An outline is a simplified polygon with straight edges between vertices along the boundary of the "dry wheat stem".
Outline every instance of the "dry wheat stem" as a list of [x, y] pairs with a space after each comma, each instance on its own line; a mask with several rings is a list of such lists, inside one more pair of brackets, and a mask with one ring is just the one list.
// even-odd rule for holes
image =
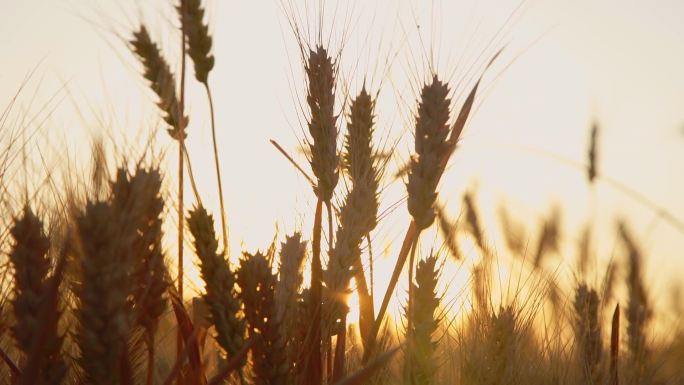
[[[182, 302], [184, 294], [183, 288], [184, 280], [184, 220], [184, 148], [185, 148], [183, 135], [179, 135], [178, 158], [178, 227], [177, 232], [178, 242], [177, 246], [178, 260], [178, 273], [177, 277], [178, 295]], [[181, 18], [181, 58], [179, 112], [184, 112], [185, 90], [186, 52], [186, 46], [185, 42], [186, 36], [186, 27], [183, 18]], [[177, 358], [181, 355], [184, 343], [180, 327], [177, 334]], [[177, 385], [182, 385], [182, 375], [179, 373], [176, 379]], [[181, 7], [185, 6], [185, 0], [180, 0]]]
[[225, 255], [230, 255], [229, 247], [228, 228], [226, 220], [226, 213], [224, 201], [220, 165], [218, 152], [216, 135], [215, 116], [213, 98], [208, 82], [205, 81], [204, 85], [205, 87], [210, 110], [211, 127], [212, 141], [216, 174], [220, 208], [221, 213], [222, 237]]
[[309, 326], [303, 347], [303, 351], [299, 355], [301, 359], [303, 374], [300, 385], [322, 385], [322, 373], [321, 329], [322, 317], [322, 266], [320, 257], [321, 249], [322, 219], [322, 211], [323, 201], [318, 197], [316, 207], [313, 231], [310, 294], [311, 301], [310, 314], [309, 318], [311, 322]]
[[382, 303], [374, 322], [369, 335], [367, 348], [364, 351], [362, 362], [367, 363], [377, 342], [377, 335], [380, 329], [392, 295], [393, 294], [406, 261], [412, 245], [418, 237], [421, 231], [417, 229], [415, 221], [411, 221], [403, 242], [400, 252], [387, 288], [384, 295]]

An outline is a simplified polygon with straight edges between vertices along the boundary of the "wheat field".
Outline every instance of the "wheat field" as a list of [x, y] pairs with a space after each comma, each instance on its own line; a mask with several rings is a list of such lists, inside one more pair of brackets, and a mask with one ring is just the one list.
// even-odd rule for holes
[[[214, 18], [205, 0], [172, 0], [160, 22], [133, 21], [104, 32], [123, 58], [157, 120], [156, 127], [145, 127], [132, 139], [106, 130], [93, 135], [85, 164], [55, 162], [32, 144], [43, 132], [22, 121], [15, 100], [29, 91], [22, 85], [0, 115], [0, 201], [5, 209], [0, 221], [0, 384], [187, 385], [250, 384], [259, 385], [444, 384], [477, 385], [593, 384], [684, 385], [684, 303], [675, 290], [670, 301], [654, 290], [647, 268], [651, 252], [640, 222], [621, 215], [611, 219], [612, 253], [604, 259], [597, 246], [604, 235], [596, 218], [604, 213], [594, 207], [577, 231], [565, 224], [564, 213], [577, 207], [553, 206], [535, 222], [517, 215], [504, 204], [488, 208], [468, 179], [455, 182], [464, 187], [454, 194], [453, 174], [459, 175], [459, 153], [469, 150], [470, 123], [486, 106], [499, 78], [525, 53], [507, 42], [506, 23], [464, 65], [442, 66], [430, 37], [409, 50], [408, 87], [400, 87], [389, 70], [398, 56], [396, 47], [366, 45], [367, 50], [354, 50], [347, 34], [367, 28], [362, 40], [371, 41], [373, 28], [354, 21], [354, 8], [328, 8], [323, 1], [280, 0], [283, 38], [293, 45], [290, 55], [293, 104], [298, 123], [274, 136], [265, 131], [262, 140], [300, 183], [306, 203], [279, 208], [295, 218], [296, 226], [273, 226], [270, 218], [251, 218], [271, 242], [254, 249], [233, 239], [241, 232], [226, 197], [239, 188], [255, 196], [243, 206], [259, 206], [258, 198], [287, 194], [280, 175], [258, 175], [272, 184], [267, 192], [254, 192], [249, 180], [230, 178], [232, 167], [249, 171], [261, 155], [227, 164], [225, 137], [240, 145], [250, 127], [232, 127], [229, 133], [219, 131], [231, 123], [229, 109], [214, 97], [224, 91], [213, 80], [229, 61], [249, 60], [248, 55], [217, 56], [215, 24], [231, 22]], [[583, 160], [574, 167], [589, 205], [606, 185], [684, 237], [683, 216], [603, 172], [608, 153], [602, 124], [597, 118], [584, 128]], [[34, 118], [49, 129], [49, 110], [61, 108], [49, 101]], [[200, 151], [188, 144], [198, 134], [209, 139]], [[371, 64], [364, 57], [370, 50], [384, 59]], [[386, 126], [390, 120], [403, 128], [397, 137]], [[240, 103], [261, 103], [247, 94]], [[401, 33], [422, 35], [419, 26]], [[517, 17], [530, 2], [508, 15]], [[239, 76], [269, 76], [254, 72]]]

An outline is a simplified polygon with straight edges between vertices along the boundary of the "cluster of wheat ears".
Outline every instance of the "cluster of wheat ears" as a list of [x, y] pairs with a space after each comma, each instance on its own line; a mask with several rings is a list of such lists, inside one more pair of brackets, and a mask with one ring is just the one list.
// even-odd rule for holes
[[[16, 215], [8, 231], [12, 240], [8, 256], [13, 291], [3, 299], [0, 331], [10, 335], [0, 344], [2, 384], [185, 384], [200, 385], [230, 383], [265, 385], [378, 384], [683, 384], [680, 338], [666, 346], [655, 346], [647, 335], [653, 312], [642, 276], [642, 253], [625, 225], [619, 227], [626, 253], [628, 301], [622, 308], [612, 298], [615, 265], [611, 265], [600, 289], [579, 278], [569, 312], [560, 305], [553, 312], [558, 327], [571, 331], [571, 338], [548, 327], [540, 333], [535, 327], [533, 314], [543, 303], [527, 311], [517, 301], [495, 308], [489, 298], [492, 252], [488, 250], [472, 194], [464, 196], [464, 226], [449, 219], [438, 202], [438, 187], [478, 95], [478, 80], [454, 113], [450, 85], [434, 73], [418, 95], [414, 126], [415, 147], [404, 174], [410, 220], [379, 309], [375, 309], [373, 276], [363, 266], [373, 266], [371, 250], [363, 245], [378, 224], [381, 186], [387, 165], [374, 141], [376, 92], [363, 87], [339, 112], [337, 105], [338, 61], [323, 44], [302, 45], [302, 64], [305, 72], [309, 161], [314, 177], [308, 178], [317, 200], [310, 242], [299, 232], [286, 237], [278, 249], [275, 242], [264, 252], [243, 252], [237, 263], [228, 256], [228, 236], [209, 76], [214, 66], [211, 38], [201, 0], [181, 0], [176, 7], [182, 31], [181, 73], [177, 77], [143, 24], [131, 35], [130, 48], [139, 60], [170, 134], [178, 146], [178, 223], [177, 276], [172, 277], [162, 243], [165, 202], [162, 192], [163, 177], [158, 166], [121, 167], [91, 198], [72, 199], [65, 216], [50, 231], [28, 202]], [[184, 109], [185, 57], [191, 58], [196, 80], [205, 87], [210, 113], [220, 211], [221, 233], [216, 234], [213, 216], [201, 205], [184, 142], [189, 121]], [[472, 273], [473, 309], [459, 321], [449, 319], [439, 286], [441, 259], [437, 252], [424, 257], [417, 251], [422, 232], [435, 224], [440, 229], [448, 255], [459, 256], [456, 234], [462, 227], [472, 236], [484, 257]], [[531, 253], [534, 274], [544, 277], [552, 304], [562, 303], [553, 278], [542, 269], [542, 257], [558, 247], [558, 215], [553, 213], [541, 229], [536, 250], [528, 250], [512, 220], [502, 212], [502, 221], [510, 251], [523, 257]], [[185, 233], [190, 233], [204, 286], [201, 300], [191, 306], [204, 308], [208, 316], [198, 320], [183, 299], [183, 246]], [[403, 271], [408, 271], [408, 295], [398, 333], [392, 332], [386, 311]], [[588, 175], [589, 184], [599, 177], [596, 165], [597, 128], [592, 129]], [[188, 171], [195, 196], [195, 205], [188, 211], [183, 200], [184, 173]], [[354, 290], [359, 299], [358, 319], [348, 324], [348, 297]], [[173, 331], [174, 350], [160, 343], [160, 331]], [[607, 307], [613, 314], [609, 333], [603, 332]], [[621, 309], [625, 309], [626, 333], [621, 335]], [[310, 282], [304, 282], [305, 264], [310, 263]], [[339, 190], [345, 195], [339, 205], [332, 199]], [[218, 362], [210, 366], [208, 357], [217, 354]], [[582, 265], [586, 265], [589, 251], [585, 251]]]

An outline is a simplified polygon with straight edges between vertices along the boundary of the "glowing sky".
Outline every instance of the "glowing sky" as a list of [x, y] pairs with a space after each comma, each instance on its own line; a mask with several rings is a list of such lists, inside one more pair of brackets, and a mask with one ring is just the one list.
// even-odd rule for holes
[[[595, 119], [601, 125], [600, 170], [675, 215], [684, 219], [684, 46], [684, 2], [676, 0], [636, 1], [528, 1], [516, 12], [517, 1], [447, 1], [367, 0], [330, 2], [326, 5], [326, 34], [332, 29], [331, 45], [334, 50], [345, 35], [347, 40], [341, 61], [342, 94], [358, 92], [366, 74], [372, 87], [383, 83], [378, 104], [379, 137], [393, 141], [403, 134], [394, 168], [409, 155], [411, 112], [420, 83], [429, 73], [426, 59], [432, 49], [436, 69], [454, 83], [465, 74], [467, 82], [456, 89], [458, 99], [497, 47], [509, 43], [502, 57], [486, 76], [476, 110], [442, 186], [441, 197], [455, 217], [460, 209], [460, 195], [465, 187], [475, 186], [486, 222], [494, 222], [499, 204], [504, 201], [512, 213], [534, 227], [555, 202], [563, 206], [567, 253], [573, 255], [579, 225], [587, 220], [591, 201], [583, 170], [568, 163], [584, 163], [590, 123]], [[139, 75], [140, 68], [122, 41], [143, 20], [171, 59], [179, 56], [173, 9], [164, 1], [0, 0], [0, 106], [8, 103], [30, 70], [37, 68], [18, 104], [28, 111], [36, 111], [56, 94], [59, 103], [36, 142], [47, 151], [89, 155], [89, 138], [104, 127], [117, 139], [136, 143], [159, 123], [152, 95]], [[280, 1], [212, 1], [207, 4], [217, 64], [210, 78], [215, 95], [222, 162], [233, 249], [266, 247], [272, 238], [276, 221], [283, 233], [311, 226], [312, 195], [306, 183], [268, 142], [271, 137], [296, 154], [297, 138], [301, 138], [302, 72], [296, 45]], [[599, 184], [595, 192], [599, 260], [606, 262], [616, 249], [615, 214], [628, 219], [647, 252], [649, 277], [676, 277], [683, 266], [684, 235], [660, 219], [656, 214], [610, 186]], [[190, 69], [188, 96], [191, 120], [188, 145], [205, 203], [216, 212], [217, 204], [210, 147], [209, 120], [202, 87], [194, 83]], [[398, 241], [408, 221], [403, 204], [380, 225], [376, 237], [380, 245]], [[385, 208], [400, 198], [404, 190], [398, 181], [385, 192]], [[173, 145], [162, 130], [156, 137], [160, 149], [169, 149], [168, 164], [174, 164]], [[667, 280], [653, 280], [652, 289], [663, 294], [668, 290]], [[294, 2], [298, 17], [306, 18], [307, 1]], [[573, 266], [558, 259], [561, 274], [570, 274]], [[316, 27], [311, 16], [306, 25]]]

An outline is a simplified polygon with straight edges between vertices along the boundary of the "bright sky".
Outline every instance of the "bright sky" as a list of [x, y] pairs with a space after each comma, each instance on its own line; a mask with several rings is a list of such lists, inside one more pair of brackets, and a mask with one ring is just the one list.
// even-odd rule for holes
[[[517, 0], [459, 1], [358, 0], [327, 3], [325, 33], [332, 31], [331, 47], [336, 50], [345, 35], [347, 43], [342, 54], [341, 75], [344, 85], [338, 93], [358, 92], [366, 74], [373, 88], [383, 83], [377, 108], [380, 135], [393, 141], [403, 135], [393, 167], [409, 156], [411, 120], [419, 83], [429, 74], [428, 61], [453, 84], [465, 76], [466, 82], [455, 89], [458, 103], [495, 49], [508, 42], [506, 51], [486, 76], [476, 109], [439, 194], [454, 217], [458, 215], [463, 188], [476, 186], [486, 223], [494, 222], [498, 206], [504, 201], [510, 212], [534, 228], [555, 202], [563, 206], [566, 254], [573, 255], [579, 224], [586, 222], [591, 201], [583, 170], [569, 163], [584, 163], [589, 127], [594, 118], [600, 123], [600, 170], [680, 218], [684, 218], [684, 105], [684, 3], [678, 0], [528, 1], [516, 12]], [[121, 41], [144, 20], [176, 68], [178, 51], [175, 13], [166, 1], [0, 0], [0, 105], [6, 106], [31, 69], [36, 69], [15, 110], [37, 113], [56, 94], [55, 109], [35, 142], [44, 152], [88, 156], [90, 138], [105, 127], [120, 142], [140, 143], [159, 122], [152, 95], [141, 78], [139, 65]], [[308, 233], [313, 212], [312, 195], [305, 182], [267, 141], [273, 137], [294, 154], [300, 137], [303, 80], [299, 54], [280, 1], [208, 1], [208, 15], [215, 43], [216, 68], [209, 77], [217, 108], [218, 132], [233, 250], [266, 248], [278, 223], [282, 234], [303, 227]], [[683, 266], [684, 235], [623, 193], [600, 183], [595, 195], [599, 261], [608, 261], [616, 249], [615, 216], [627, 217], [649, 256], [647, 266], [653, 292], [667, 294], [669, 282]], [[209, 118], [202, 88], [196, 85], [189, 67], [188, 94], [190, 118], [188, 145], [205, 203], [214, 210], [218, 209], [210, 147]], [[409, 220], [403, 204], [378, 227], [376, 249], [399, 241]], [[156, 138], [173, 172], [175, 148], [162, 129]], [[405, 192], [397, 181], [383, 195], [385, 209]], [[314, 17], [306, 17], [306, 6], [319, 2], [292, 0], [306, 25], [315, 29]], [[561, 275], [571, 276], [573, 266], [569, 259], [556, 261]], [[506, 252], [502, 243], [496, 243], [501, 254]]]

